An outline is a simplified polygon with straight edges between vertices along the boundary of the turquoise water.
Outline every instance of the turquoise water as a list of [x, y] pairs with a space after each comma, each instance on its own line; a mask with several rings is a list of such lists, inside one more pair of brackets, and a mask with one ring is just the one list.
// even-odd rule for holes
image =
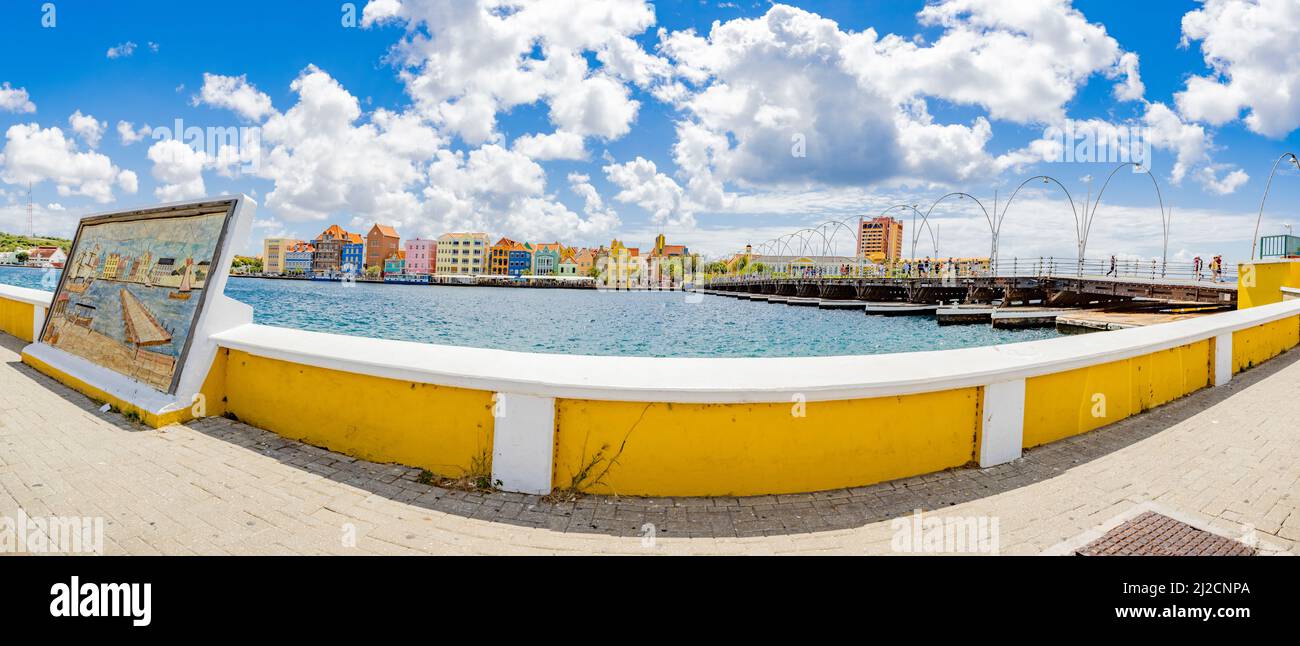
[[172, 342], [148, 347], [148, 351], [179, 357], [185, 346], [189, 329], [201, 291], [196, 291], [190, 300], [178, 300], [169, 298], [167, 294], [173, 290], [161, 288], [148, 288], [143, 285], [103, 280], [95, 280], [84, 294], [72, 294], [70, 300], [73, 305], [69, 309], [84, 315], [88, 313], [84, 308], [77, 308], [76, 304], [85, 304], [93, 306], [91, 328], [121, 343], [128, 343], [123, 321], [120, 290], [129, 290], [172, 336]]
[[[989, 325], [939, 326], [929, 317], [869, 317], [856, 310], [824, 310], [671, 292], [602, 292], [587, 290], [422, 286], [255, 279], [231, 277], [225, 294], [253, 306], [257, 323], [317, 331], [400, 340], [523, 351], [574, 354], [697, 357], [768, 357], [866, 354], [949, 349], [1035, 340], [1057, 336], [1055, 330], [994, 330]], [[42, 289], [42, 270], [0, 268], [0, 282]]]

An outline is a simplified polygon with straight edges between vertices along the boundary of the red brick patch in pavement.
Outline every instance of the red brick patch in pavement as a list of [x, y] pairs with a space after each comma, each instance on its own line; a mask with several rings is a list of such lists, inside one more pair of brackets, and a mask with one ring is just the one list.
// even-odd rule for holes
[[1076, 551], [1076, 555], [1087, 556], [1252, 556], [1256, 550], [1241, 542], [1220, 536], [1155, 512], [1147, 511], [1111, 530], [1101, 537]]

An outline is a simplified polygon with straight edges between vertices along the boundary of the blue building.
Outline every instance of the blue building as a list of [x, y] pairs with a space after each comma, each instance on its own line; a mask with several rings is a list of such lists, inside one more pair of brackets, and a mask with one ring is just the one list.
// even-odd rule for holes
[[342, 246], [340, 262], [340, 272], [347, 273], [360, 274], [364, 272], [365, 250], [365, 246], [364, 242], [348, 242]]
[[522, 276], [530, 271], [532, 264], [532, 246], [528, 243], [519, 244], [517, 243], [509, 250], [508, 261], [508, 275], [515, 277]]

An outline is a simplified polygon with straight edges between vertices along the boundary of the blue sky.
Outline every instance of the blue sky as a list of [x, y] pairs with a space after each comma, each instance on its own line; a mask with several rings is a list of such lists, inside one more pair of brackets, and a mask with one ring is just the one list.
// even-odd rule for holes
[[[347, 3], [253, 2], [194, 3], [58, 1], [13, 0], [0, 9], [0, 231], [24, 228], [27, 181], [32, 181], [38, 231], [66, 235], [84, 214], [206, 194], [249, 192], [261, 205], [249, 252], [268, 234], [310, 238], [333, 222], [361, 231], [376, 221], [397, 225], [404, 238], [472, 228], [527, 240], [595, 244], [617, 237], [645, 246], [657, 232], [713, 256], [829, 220], [873, 215], [896, 203], [927, 205], [948, 191], [967, 191], [992, 206], [1025, 178], [1044, 173], [1058, 178], [1080, 202], [1115, 164], [1068, 162], [1042, 145], [1046, 128], [1072, 120], [1086, 129], [1123, 128], [1153, 142], [1149, 163], [1173, 216], [1169, 255], [1247, 257], [1255, 214], [1273, 160], [1299, 146], [1300, 98], [1300, 55], [1289, 53], [1300, 11], [1295, 0], [1127, 3], [1092, 0], [1001, 3], [990, 0], [737, 2], [611, 0], [604, 12], [577, 0], [526, 2], [355, 2], [356, 27], [345, 27]], [[1163, 247], [1151, 181], [1123, 170], [1107, 190], [1088, 242], [1088, 255], [1160, 256]], [[1007, 212], [1001, 255], [1074, 255], [1075, 223], [1060, 193], [1034, 185]], [[162, 144], [157, 131], [178, 121], [202, 128], [257, 127], [257, 159], [239, 164], [202, 145], [193, 154]], [[951, 201], [934, 210], [939, 255], [985, 255], [989, 230], [972, 203]], [[1275, 234], [1295, 218], [1300, 174], [1285, 167], [1275, 179], [1262, 231]], [[124, 141], [118, 122], [129, 122], [138, 141]], [[796, 136], [805, 138], [803, 156], [792, 153]]]

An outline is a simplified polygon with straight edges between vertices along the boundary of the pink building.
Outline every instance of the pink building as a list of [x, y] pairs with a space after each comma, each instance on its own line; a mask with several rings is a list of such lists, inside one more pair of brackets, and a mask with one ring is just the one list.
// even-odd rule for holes
[[405, 241], [405, 273], [425, 275], [434, 273], [434, 269], [436, 261], [437, 244], [436, 240], [428, 240], [416, 238]]

